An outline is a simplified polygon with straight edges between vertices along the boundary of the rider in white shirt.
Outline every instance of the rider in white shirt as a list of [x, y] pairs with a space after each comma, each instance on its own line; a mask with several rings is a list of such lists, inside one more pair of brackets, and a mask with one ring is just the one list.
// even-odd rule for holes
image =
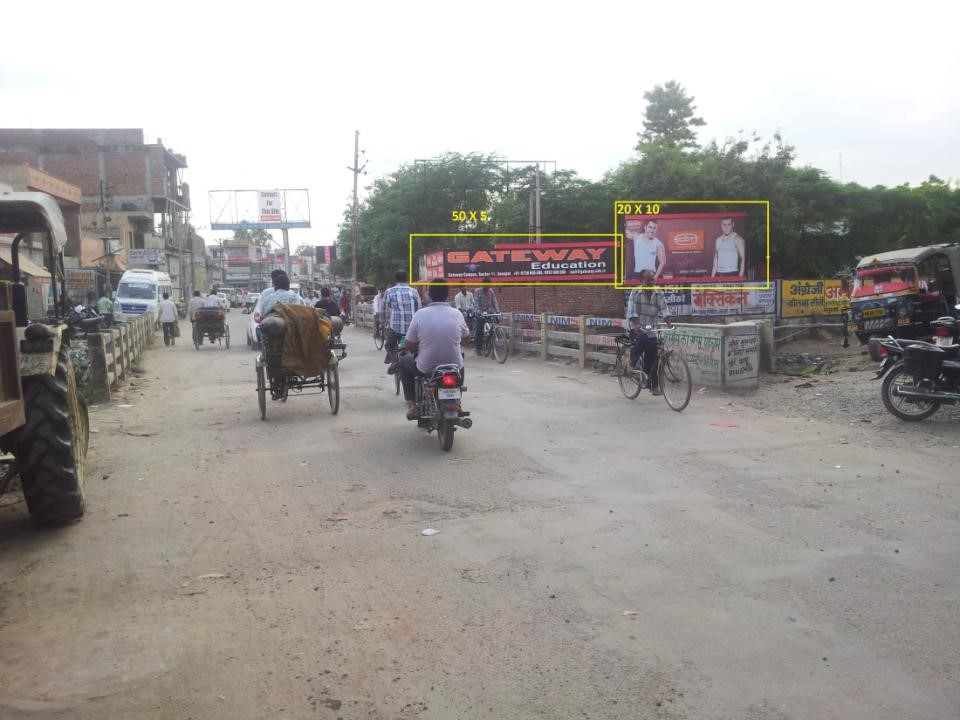
[[215, 290], [211, 290], [207, 297], [204, 299], [203, 308], [208, 309], [222, 309], [222, 300]]

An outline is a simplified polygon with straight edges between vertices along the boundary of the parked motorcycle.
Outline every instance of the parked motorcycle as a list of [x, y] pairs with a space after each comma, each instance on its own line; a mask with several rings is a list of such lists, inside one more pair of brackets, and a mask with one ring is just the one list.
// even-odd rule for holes
[[933, 343], [916, 340], [896, 339], [892, 337], [879, 341], [880, 352], [886, 354], [874, 379], [884, 378], [881, 389], [881, 396], [885, 407], [892, 414], [904, 421], [919, 421], [931, 416], [944, 404], [952, 405], [960, 402], [960, 339], [957, 320], [951, 317], [942, 317], [930, 324], [935, 334]]
[[460, 367], [454, 364], [439, 365], [429, 377], [417, 377], [415, 389], [418, 412], [418, 427], [426, 429], [429, 434], [436, 429], [441, 450], [448, 451], [452, 448], [456, 427], [467, 429], [472, 426], [471, 413], [462, 410], [461, 401], [463, 389], [463, 378]]
[[77, 305], [67, 314], [66, 321], [72, 332], [75, 337], [89, 333], [93, 333], [100, 332], [105, 319], [94, 309], [80, 305]]

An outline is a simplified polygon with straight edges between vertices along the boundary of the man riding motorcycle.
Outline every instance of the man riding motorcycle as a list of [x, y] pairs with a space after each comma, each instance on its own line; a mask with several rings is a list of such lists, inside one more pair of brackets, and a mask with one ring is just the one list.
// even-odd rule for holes
[[407, 407], [407, 419], [417, 419], [417, 409], [415, 393], [415, 381], [418, 376], [429, 376], [439, 365], [454, 364], [460, 367], [462, 379], [464, 362], [461, 343], [470, 333], [463, 316], [458, 310], [447, 304], [449, 289], [446, 285], [433, 284], [429, 288], [430, 303], [415, 313], [406, 331], [405, 354], [400, 357], [399, 370]]

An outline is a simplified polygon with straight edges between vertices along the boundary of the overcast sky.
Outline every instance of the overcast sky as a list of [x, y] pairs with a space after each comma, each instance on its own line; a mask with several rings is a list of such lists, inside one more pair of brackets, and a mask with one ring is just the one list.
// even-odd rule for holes
[[[868, 185], [918, 184], [929, 175], [960, 180], [960, 5], [954, 2], [733, 2], [635, 3], [598, 1], [572, 4], [486, 1], [482, 3], [189, 2], [133, 3], [97, 1], [42, 6], [13, 1], [3, 7], [5, 35], [0, 47], [0, 127], [142, 127], [146, 137], [187, 156], [195, 227], [209, 226], [207, 191], [216, 189], [309, 188], [313, 229], [291, 231], [291, 243], [331, 244], [352, 189], [353, 131], [360, 130], [370, 181], [414, 160], [448, 151], [498, 153], [508, 158], [552, 160], [593, 180], [630, 157], [643, 120], [643, 91], [673, 78], [688, 90], [707, 125], [698, 131], [701, 141], [755, 131], [768, 139], [777, 129], [796, 147], [799, 162], [820, 167], [836, 178], [842, 179]], [[226, 234], [200, 230], [208, 240]]]

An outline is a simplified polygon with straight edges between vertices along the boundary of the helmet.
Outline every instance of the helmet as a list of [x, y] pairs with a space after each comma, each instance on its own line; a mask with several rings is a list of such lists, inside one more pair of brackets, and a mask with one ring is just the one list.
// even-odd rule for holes
[[958, 322], [955, 318], [948, 316], [942, 316], [931, 322], [931, 327], [945, 327], [955, 332], [957, 331], [958, 326]]

